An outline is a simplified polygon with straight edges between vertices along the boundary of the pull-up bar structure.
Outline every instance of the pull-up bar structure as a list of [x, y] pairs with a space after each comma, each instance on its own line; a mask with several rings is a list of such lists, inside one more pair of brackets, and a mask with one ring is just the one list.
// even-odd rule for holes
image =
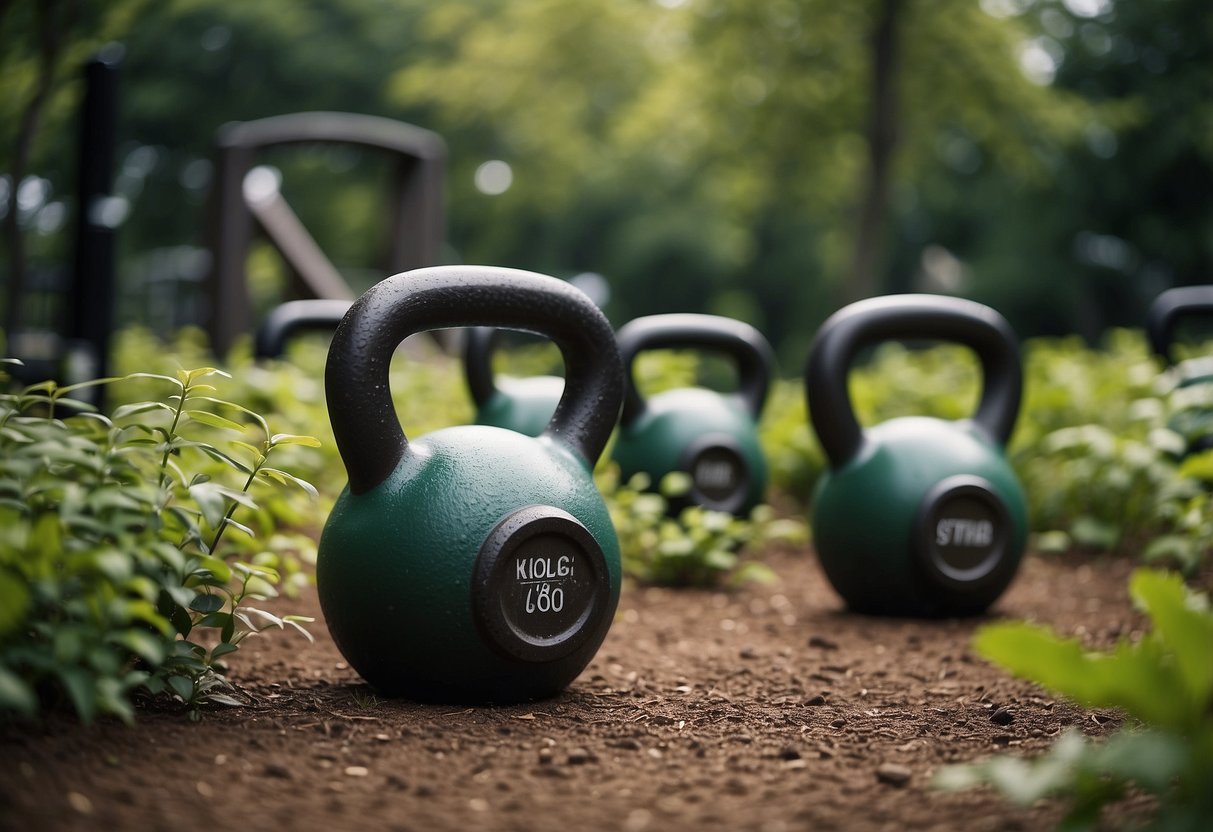
[[248, 289], [246, 263], [255, 227], [270, 241], [296, 277], [296, 292], [304, 298], [352, 300], [352, 290], [288, 205], [272, 179], [256, 175], [256, 158], [262, 150], [286, 145], [343, 144], [385, 153], [395, 158], [385, 215], [388, 245], [382, 268], [384, 276], [439, 263], [445, 234], [444, 199], [446, 145], [438, 134], [409, 124], [375, 116], [330, 112], [307, 112], [228, 124], [219, 130], [214, 184], [211, 196], [209, 226], [211, 260], [209, 285], [210, 303], [208, 326], [213, 349], [220, 355], [227, 353], [236, 338], [255, 329], [254, 315]]

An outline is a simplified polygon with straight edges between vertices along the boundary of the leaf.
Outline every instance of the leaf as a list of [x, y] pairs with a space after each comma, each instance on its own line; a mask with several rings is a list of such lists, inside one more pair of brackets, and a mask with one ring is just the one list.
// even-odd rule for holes
[[282, 618], [283, 623], [292, 627], [304, 636], [310, 643], [314, 643], [314, 637], [308, 630], [301, 625], [301, 623], [310, 623], [314, 622], [314, 618], [302, 616], [289, 615]]
[[56, 674], [68, 695], [81, 721], [87, 724], [92, 722], [97, 710], [97, 697], [93, 677], [80, 668], [70, 667], [59, 667]]
[[1104, 551], [1114, 550], [1120, 539], [1121, 531], [1118, 527], [1088, 515], [1081, 515], [1072, 522], [1069, 531], [1071, 538], [1080, 545], [1090, 547]]
[[304, 435], [297, 435], [281, 433], [273, 435], [270, 439], [270, 446], [289, 445], [301, 445], [307, 447], [318, 448], [322, 447], [321, 441], [315, 437]]
[[1145, 609], [1152, 621], [1154, 634], [1174, 656], [1178, 672], [1184, 683], [1198, 717], [1213, 705], [1213, 616], [1206, 610], [1193, 609], [1192, 595], [1183, 584], [1179, 576], [1149, 569], [1137, 569], [1130, 578], [1130, 592], [1134, 600]]
[[229, 654], [238, 650], [238, 646], [229, 642], [221, 642], [211, 649], [210, 658], [212, 662], [221, 656]]
[[318, 498], [318, 493], [315, 487], [310, 483], [279, 469], [268, 467], [263, 467], [256, 472], [258, 477], [269, 479], [288, 485], [294, 485], [305, 491], [313, 498]]
[[190, 678], [179, 675], [174, 675], [167, 678], [168, 685], [177, 696], [188, 704], [192, 699], [194, 692], [194, 683]]
[[234, 457], [207, 443], [199, 442], [191, 443], [191, 447], [195, 448], [211, 458], [225, 465], [246, 475], [250, 474], [252, 469], [242, 462]]
[[239, 432], [244, 431], [244, 426], [227, 418], [206, 411], [198, 410], [186, 410], [184, 412], [189, 418], [198, 423], [212, 427]]
[[241, 523], [236, 521], [230, 517], [226, 517], [223, 521], [225, 526], [234, 528], [251, 538], [256, 538], [256, 533], [249, 527]]
[[161, 664], [164, 660], [166, 653], [163, 643], [145, 630], [135, 629], [128, 629], [111, 635], [107, 638], [109, 642], [120, 645], [154, 666]]
[[4, 568], [0, 568], [0, 637], [18, 628], [24, 620], [29, 605], [30, 595], [27, 585]]
[[280, 628], [283, 628], [284, 622], [281, 618], [266, 611], [247, 606], [241, 607], [246, 613], [250, 613], [259, 617]]
[[178, 371], [178, 377], [187, 385], [192, 385], [195, 380], [215, 375], [228, 379], [232, 378], [231, 374], [225, 371], [212, 367], [203, 367], [199, 368]]
[[245, 707], [246, 704], [226, 694], [218, 693], [213, 693], [205, 696], [204, 700], [212, 703], [219, 704], [231, 707]]
[[230, 408], [247, 415], [256, 422], [266, 436], [270, 435], [267, 423], [261, 415], [241, 405], [228, 401], [208, 396], [193, 396], [190, 401], [205, 401], [210, 402], [219, 406]]
[[200, 613], [212, 613], [221, 610], [226, 603], [226, 599], [217, 594], [205, 593], [195, 596], [190, 605], [190, 609]]
[[129, 416], [136, 415], [155, 410], [162, 410], [171, 414], [175, 411], [168, 405], [162, 402], [154, 401], [147, 401], [143, 402], [133, 403], [120, 406], [113, 411], [112, 418], [116, 420], [125, 418]]
[[29, 716], [35, 715], [38, 706], [37, 699], [33, 690], [23, 679], [0, 664], [0, 711], [7, 710], [13, 710]]
[[126, 375], [124, 379], [131, 379], [142, 378], [162, 381], [167, 382], [173, 385], [179, 390], [184, 390], [184, 385], [179, 379], [164, 375], [144, 372], [137, 372]]

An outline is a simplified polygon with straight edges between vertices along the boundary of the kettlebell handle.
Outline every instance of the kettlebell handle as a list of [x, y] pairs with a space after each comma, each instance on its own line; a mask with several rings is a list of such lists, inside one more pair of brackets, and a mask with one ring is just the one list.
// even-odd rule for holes
[[305, 331], [332, 331], [337, 327], [351, 305], [351, 301], [332, 299], [305, 299], [285, 302], [273, 308], [267, 315], [255, 334], [255, 357], [260, 358], [277, 358], [283, 355], [286, 345], [295, 334]]
[[1152, 349], [1168, 365], [1172, 363], [1170, 352], [1175, 326], [1180, 319], [1187, 317], [1213, 316], [1213, 286], [1209, 285], [1174, 287], [1163, 292], [1156, 297], [1149, 310], [1147, 320], [1147, 333]]
[[465, 378], [474, 404], [478, 408], [484, 407], [497, 391], [494, 381], [491, 359], [497, 329], [490, 327], [472, 327], [465, 330], [464, 353]]
[[958, 343], [972, 349], [978, 357], [983, 371], [983, 389], [972, 423], [1000, 446], [1007, 445], [1018, 415], [1023, 385], [1023, 373], [1016, 336], [1005, 319], [990, 307], [968, 300], [944, 296], [911, 294], [879, 297], [858, 301], [832, 314], [816, 335], [805, 370], [805, 385], [811, 421], [832, 467], [840, 468], [856, 455], [863, 445], [863, 434], [852, 407], [847, 384], [850, 365], [862, 349], [890, 340], [927, 339]]
[[562, 281], [531, 272], [495, 267], [444, 266], [413, 270], [385, 278], [354, 302], [333, 336], [325, 373], [329, 413], [337, 445], [348, 472], [351, 493], [359, 494], [373, 489], [395, 470], [408, 445], [390, 396], [388, 368], [393, 352], [405, 338], [417, 332], [451, 327], [490, 326], [530, 331], [553, 340], [562, 353], [567, 370], [563, 395], [543, 435], [570, 448], [592, 467], [602, 453], [618, 416], [622, 399], [622, 367], [610, 323], [584, 292]]
[[766, 400], [775, 365], [774, 357], [770, 345], [758, 330], [746, 323], [722, 316], [688, 313], [654, 315], [637, 318], [621, 327], [616, 336], [625, 372], [625, 392], [621, 423], [628, 426], [644, 413], [645, 403], [634, 380], [633, 367], [637, 355], [645, 350], [687, 348], [711, 351], [725, 355], [736, 363], [738, 374], [738, 390], [734, 393], [754, 420], [758, 420]]

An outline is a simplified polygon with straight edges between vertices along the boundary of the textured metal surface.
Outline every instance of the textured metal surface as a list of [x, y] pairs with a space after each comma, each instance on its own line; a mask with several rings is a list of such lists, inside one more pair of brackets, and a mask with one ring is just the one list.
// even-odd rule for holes
[[[510, 702], [555, 695], [587, 665], [606, 635], [618, 601], [621, 577], [618, 542], [607, 511], [583, 461], [549, 438], [534, 438], [492, 427], [462, 426], [440, 430], [411, 442], [398, 467], [372, 491], [356, 496], [346, 492], [339, 498], [322, 535], [317, 565], [317, 585], [327, 625], [349, 664], [380, 691], [426, 700]], [[535, 504], [559, 506], [580, 521], [601, 545], [610, 581], [609, 601], [588, 639], [573, 653], [551, 662], [525, 662], [504, 657], [481, 638], [472, 609], [472, 583], [479, 546], [501, 519], [518, 507]]]
[[[815, 546], [827, 577], [852, 610], [874, 614], [928, 616], [980, 613], [1004, 591], [1014, 573], [1026, 543], [1027, 513], [1025, 496], [1009, 464], [984, 435], [944, 421], [922, 417], [910, 417], [888, 421], [868, 430], [863, 451], [842, 468], [824, 473], [812, 501], [811, 518]], [[1010, 544], [1000, 580], [960, 593], [940, 591], [919, 571], [915, 556], [914, 524], [922, 500], [937, 482], [963, 473], [988, 479], [1011, 517]]]
[[[1002, 452], [1017, 419], [1022, 391], [1022, 371], [1016, 339], [1007, 322], [994, 309], [969, 301], [931, 295], [903, 295], [868, 299], [843, 308], [828, 319], [816, 337], [806, 367], [805, 385], [811, 421], [830, 464], [817, 486], [811, 510], [815, 546], [827, 577], [853, 610], [875, 614], [926, 616], [976, 614], [987, 608], [1014, 578], [1026, 542], [1027, 514], [1024, 493]], [[973, 349], [982, 364], [984, 385], [974, 418], [957, 422], [921, 417], [895, 419], [864, 431], [855, 416], [846, 386], [850, 365], [863, 348], [893, 339], [926, 339], [956, 342]], [[970, 581], [954, 581], [942, 576], [923, 553], [931, 550], [922, 518], [942, 482], [959, 476], [989, 484], [990, 527], [1001, 553], [994, 568]]]
[[813, 427], [832, 466], [840, 467], [861, 450], [864, 435], [852, 408], [847, 386], [849, 367], [862, 349], [887, 341], [902, 339], [927, 339], [959, 343], [975, 351], [982, 365], [984, 381], [982, 395], [972, 422], [996, 444], [1006, 446], [1019, 412], [1023, 381], [1022, 368], [1016, 337], [1005, 319], [992, 308], [967, 300], [933, 295], [896, 295], [861, 300], [834, 313], [823, 325], [814, 340], [805, 369], [805, 388]]
[[[605, 636], [618, 601], [620, 581], [619, 546], [607, 510], [590, 473], [614, 426], [622, 400], [622, 369], [610, 324], [583, 293], [563, 282], [532, 273], [485, 267], [440, 267], [396, 275], [376, 285], [353, 305], [335, 333], [325, 374], [332, 428], [351, 479], [325, 526], [317, 562], [318, 591], [330, 631], [352, 667], [383, 692], [443, 701], [508, 702], [554, 695], [586, 666]], [[473, 325], [506, 326], [544, 334], [561, 348], [569, 375], [562, 399], [544, 433], [538, 439], [494, 427], [461, 425], [408, 441], [396, 417], [388, 385], [388, 365], [395, 347], [408, 335], [431, 328]], [[601, 549], [610, 591], [577, 638], [575, 650], [537, 650], [531, 658], [505, 653], [477, 628], [473, 583], [484, 542], [505, 517], [525, 506], [551, 506], [565, 511], [588, 530]]]
[[[671, 510], [675, 512], [690, 501], [710, 508], [744, 514], [763, 500], [767, 476], [766, 462], [757, 437], [756, 423], [764, 407], [774, 369], [774, 357], [768, 342], [755, 328], [742, 322], [719, 316], [692, 314], [666, 314], [637, 318], [620, 328], [617, 337], [625, 370], [626, 391], [619, 432], [612, 454], [625, 480], [637, 473], [649, 474], [655, 490], [664, 476], [672, 471], [688, 471], [688, 450], [701, 446], [705, 436], [727, 436], [727, 443], [744, 461], [744, 492], [720, 500], [709, 499], [696, 487], [688, 500], [671, 499]], [[684, 388], [661, 393], [645, 400], [637, 389], [633, 376], [633, 365], [637, 356], [647, 350], [684, 348], [721, 354], [732, 360], [737, 366], [738, 390], [733, 393], [719, 393], [702, 388]]]
[[[738, 400], [702, 388], [683, 388], [663, 392], [650, 398], [641, 416], [628, 425], [621, 425], [612, 450], [612, 457], [619, 465], [623, 481], [638, 473], [647, 473], [652, 480], [651, 487], [656, 490], [665, 474], [675, 471], [685, 471], [686, 451], [703, 437], [723, 435], [731, 439], [746, 463], [748, 481], [745, 495], [734, 507], [708, 506], [744, 515], [763, 500], [767, 478], [767, 466], [753, 420]], [[676, 511], [685, 503], [671, 499], [671, 508]]]
[[621, 327], [617, 336], [627, 384], [621, 422], [625, 426], [639, 418], [645, 409], [645, 403], [634, 382], [633, 365], [636, 356], [643, 351], [661, 349], [692, 349], [719, 353], [732, 359], [737, 365], [739, 390], [730, 396], [738, 398], [755, 422], [760, 417], [775, 370], [775, 361], [770, 345], [762, 334], [749, 324], [721, 316], [686, 313], [655, 315], [638, 318]]
[[560, 280], [532, 273], [504, 268], [448, 266], [404, 272], [379, 282], [355, 302], [334, 335], [325, 374], [330, 417], [354, 494], [370, 490], [394, 469], [408, 443], [394, 414], [388, 382], [388, 366], [393, 349], [408, 335], [421, 331], [446, 327], [494, 325], [533, 332], [550, 338], [562, 350], [567, 376], [564, 393], [545, 433], [570, 447], [592, 466], [600, 455], [617, 420], [623, 391], [622, 367], [610, 324], [583, 292]]

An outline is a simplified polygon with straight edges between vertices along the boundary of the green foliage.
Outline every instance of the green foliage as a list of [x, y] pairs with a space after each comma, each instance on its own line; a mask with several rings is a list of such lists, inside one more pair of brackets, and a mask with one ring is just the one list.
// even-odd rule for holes
[[1213, 770], [1213, 617], [1207, 597], [1188, 590], [1177, 576], [1140, 568], [1130, 578], [1130, 595], [1149, 618], [1153, 629], [1136, 641], [1123, 640], [1106, 653], [1088, 653], [1077, 640], [1062, 638], [1049, 630], [1027, 623], [1000, 623], [981, 628], [974, 641], [979, 653], [1011, 671], [1090, 707], [1118, 707], [1144, 725], [1123, 730], [1103, 744], [1092, 744], [1077, 733], [1065, 734], [1043, 758], [1031, 762], [1002, 756], [980, 764], [946, 768], [937, 779], [944, 787], [963, 788], [988, 782], [1016, 802], [1027, 806], [1047, 796], [1064, 796], [1072, 805], [1063, 827], [1070, 829], [1094, 828], [1102, 805], [1123, 796], [1130, 785], [1157, 796], [1160, 805], [1151, 828], [1171, 830], [1202, 830], [1213, 812], [1213, 795], [1207, 789]]
[[104, 713], [132, 720], [135, 693], [164, 694], [184, 703], [195, 716], [200, 703], [240, 704], [223, 675], [226, 657], [248, 636], [271, 626], [302, 630], [300, 616], [278, 617], [254, 604], [275, 595], [283, 579], [281, 555], [258, 541], [255, 527], [271, 532], [253, 491], [286, 489], [315, 497], [312, 485], [276, 465], [285, 448], [318, 446], [311, 436], [271, 432], [265, 418], [244, 406], [216, 397], [211, 381], [228, 374], [206, 367], [167, 375], [134, 372], [131, 383], [154, 385], [160, 396], [119, 406], [108, 417], [65, 395], [73, 391], [48, 382], [0, 396], [0, 652], [0, 710], [36, 716], [41, 706], [65, 698], [85, 723]]
[[735, 586], [750, 581], [768, 582], [775, 574], [755, 557], [775, 541], [803, 542], [806, 536], [805, 524], [800, 520], [778, 519], [769, 505], [759, 505], [745, 519], [691, 505], [672, 517], [667, 514], [668, 499], [684, 493], [690, 486], [689, 477], [677, 472], [666, 475], [658, 492], [646, 491], [650, 483], [644, 474], [636, 475], [626, 484], [618, 483], [618, 468], [612, 465], [598, 475], [597, 481], [607, 503], [620, 543], [624, 573], [644, 582], [672, 586], [713, 586], [725, 581]]

